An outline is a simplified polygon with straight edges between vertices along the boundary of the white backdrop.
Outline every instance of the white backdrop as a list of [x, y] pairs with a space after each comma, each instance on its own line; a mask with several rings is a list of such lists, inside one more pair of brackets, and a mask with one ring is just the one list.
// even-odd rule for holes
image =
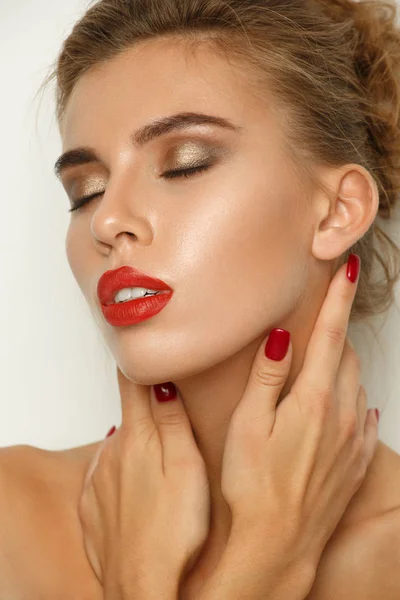
[[[34, 95], [56, 56], [62, 42], [87, 5], [84, 0], [21, 0], [14, 2], [0, 0], [0, 46], [2, 85], [0, 100], [0, 116], [2, 136], [0, 151], [3, 187], [0, 203], [2, 215], [0, 250], [3, 269], [0, 302], [0, 445], [29, 444], [52, 450], [73, 447], [102, 439], [112, 424], [120, 425], [121, 417], [114, 362], [97, 331], [89, 309], [72, 275], [65, 254], [65, 236], [69, 221], [67, 196], [52, 172], [52, 166], [61, 151], [61, 143], [55, 122], [52, 86], [48, 88], [39, 108], [39, 101], [33, 102]], [[350, 326], [350, 337], [363, 361], [362, 383], [367, 387], [369, 406], [386, 406], [381, 419], [380, 438], [400, 454], [400, 285], [396, 287], [397, 302], [384, 321], [378, 319], [374, 321], [379, 333], [380, 348], [364, 326]], [[400, 213], [388, 231], [400, 242]]]

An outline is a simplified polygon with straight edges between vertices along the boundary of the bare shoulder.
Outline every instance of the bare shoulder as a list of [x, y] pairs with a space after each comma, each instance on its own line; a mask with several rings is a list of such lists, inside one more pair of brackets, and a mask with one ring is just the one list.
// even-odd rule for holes
[[355, 531], [349, 531], [348, 536], [330, 544], [330, 548], [323, 556], [319, 565], [315, 582], [307, 600], [347, 600], [351, 598], [358, 600], [398, 600], [400, 596], [400, 508], [378, 519], [366, 522]]
[[[380, 469], [380, 474], [370, 478], [366, 485], [370, 492], [374, 489], [374, 494], [360, 494], [359, 503], [364, 502], [365, 510], [371, 512], [336, 531], [327, 544], [318, 567], [316, 579], [307, 600], [346, 600], [350, 598], [366, 600], [398, 600], [400, 596], [400, 455], [387, 446], [380, 443], [380, 456], [373, 468]], [[371, 511], [374, 502], [377, 509]]]
[[[82, 459], [81, 452], [64, 451], [54, 452], [27, 445], [17, 445], [0, 448], [0, 600], [6, 600], [12, 597], [31, 600], [52, 598], [65, 599], [73, 597], [96, 598], [92, 578], [85, 555], [77, 513], [74, 509], [82, 481], [82, 470], [79, 466]], [[75, 597], [71, 589], [72, 585], [77, 588]]]

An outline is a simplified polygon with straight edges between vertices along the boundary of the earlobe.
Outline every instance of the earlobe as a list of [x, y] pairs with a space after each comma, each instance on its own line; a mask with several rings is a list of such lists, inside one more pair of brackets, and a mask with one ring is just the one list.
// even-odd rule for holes
[[333, 186], [331, 181], [331, 189], [336, 191], [324, 205], [325, 213], [321, 215], [321, 220], [314, 236], [312, 250], [313, 255], [320, 260], [332, 260], [339, 257], [364, 236], [375, 220], [379, 206], [379, 194], [377, 185], [371, 174], [360, 165], [354, 164], [337, 170], [333, 175], [336, 179]]

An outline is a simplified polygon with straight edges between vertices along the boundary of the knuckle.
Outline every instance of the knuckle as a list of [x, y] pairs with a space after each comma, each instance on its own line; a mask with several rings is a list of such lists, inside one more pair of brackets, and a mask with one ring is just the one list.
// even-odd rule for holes
[[258, 385], [264, 387], [281, 387], [285, 381], [286, 375], [280, 371], [271, 369], [259, 369], [253, 372], [253, 381]]
[[324, 403], [324, 404], [316, 402], [312, 402], [310, 408], [310, 420], [316, 424], [318, 428], [323, 430], [325, 428], [331, 414], [332, 408], [328, 403]]
[[355, 438], [357, 434], [358, 430], [358, 421], [356, 412], [349, 412], [341, 418], [341, 423], [340, 428], [342, 432], [343, 437], [345, 441]]
[[331, 342], [338, 345], [343, 344], [346, 338], [347, 332], [346, 328], [340, 326], [328, 325], [325, 330], [325, 334]]
[[[119, 431], [118, 450], [118, 458], [121, 464], [129, 464], [136, 459], [141, 449], [147, 445], [153, 434], [154, 425], [151, 424], [151, 418], [143, 417], [128, 426], [126, 423], [122, 424]], [[115, 465], [113, 467], [115, 471]]]
[[157, 425], [161, 427], [172, 428], [180, 428], [186, 421], [185, 416], [180, 412], [172, 411], [170, 412], [166, 412], [161, 416], [157, 419]]
[[134, 442], [139, 442], [143, 441], [143, 439], [147, 440], [152, 435], [154, 428], [154, 424], [153, 420], [151, 416], [142, 416], [144, 417], [137, 418], [132, 424], [130, 428], [121, 426], [121, 448], [123, 453], [129, 450]]
[[328, 417], [332, 409], [333, 403], [333, 392], [330, 388], [326, 387], [316, 389], [312, 394], [311, 407], [313, 412], [316, 416], [324, 419]]

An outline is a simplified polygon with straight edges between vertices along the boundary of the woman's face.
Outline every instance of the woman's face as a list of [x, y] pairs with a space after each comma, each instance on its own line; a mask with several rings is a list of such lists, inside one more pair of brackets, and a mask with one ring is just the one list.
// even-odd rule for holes
[[[79, 285], [121, 370], [134, 381], [146, 385], [172, 380], [176, 381], [206, 370], [236, 353], [297, 310], [307, 285], [307, 269], [311, 259], [312, 217], [284, 148], [283, 132], [267, 101], [262, 103], [251, 95], [240, 72], [204, 46], [191, 59], [177, 40], [160, 39], [142, 43], [81, 77], [69, 100], [61, 131], [64, 152], [83, 146], [91, 147], [98, 157], [98, 161], [68, 167], [60, 174], [70, 201], [97, 192], [97, 196], [72, 214], [66, 240], [68, 261]], [[98, 281], [104, 272], [125, 265], [133, 266], [166, 282], [175, 292], [163, 310], [151, 318], [129, 326], [112, 326], [103, 317], [97, 292]], [[153, 120], [183, 112], [200, 113], [229, 120], [238, 130], [207, 124], [191, 125], [184, 129], [171, 131], [139, 146], [132, 144], [133, 133]], [[208, 165], [207, 169], [189, 176], [171, 179], [162, 175], [167, 171], [189, 168], [195, 165]]]

